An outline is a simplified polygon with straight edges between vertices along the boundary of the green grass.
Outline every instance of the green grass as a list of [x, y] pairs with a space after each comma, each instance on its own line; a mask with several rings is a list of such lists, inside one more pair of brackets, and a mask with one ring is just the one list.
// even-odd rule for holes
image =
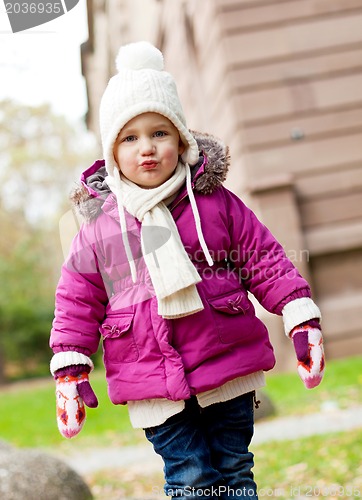
[[103, 470], [87, 476], [85, 478], [94, 496], [94, 500], [118, 500], [130, 498], [139, 499], [143, 498], [148, 500], [153, 498], [160, 500], [166, 499], [163, 493], [163, 488], [164, 482], [163, 473], [161, 469], [157, 472], [145, 470], [141, 472], [139, 469], [134, 469], [120, 468], [122, 469]]
[[0, 438], [14, 445], [22, 447], [32, 447], [49, 448], [55, 445], [59, 445], [65, 448], [77, 442], [77, 446], [87, 447], [92, 446], [96, 443], [106, 446], [111, 444], [115, 446], [120, 445], [133, 444], [140, 441], [143, 436], [141, 432], [136, 431], [131, 428], [126, 407], [113, 405], [108, 398], [106, 385], [103, 372], [100, 371], [91, 375], [91, 383], [99, 401], [99, 406], [95, 409], [86, 408], [87, 418], [85, 425], [81, 433], [70, 441], [64, 439], [57, 430], [55, 408], [55, 384], [51, 377], [35, 383], [30, 382], [28, 388], [22, 383], [16, 391], [16, 385], [10, 388], [0, 389]]
[[[58, 433], [55, 417], [55, 392], [53, 380], [49, 377], [42, 382], [17, 385], [0, 390], [0, 438], [20, 447], [51, 447], [55, 445], [67, 446], [75, 442], [85, 447], [100, 443], [104, 446], [132, 444], [144, 441], [143, 432], [133, 430], [130, 425], [126, 406], [113, 406], [109, 400], [103, 370], [99, 370], [91, 375], [91, 382], [99, 400], [99, 407], [95, 409], [87, 409], [87, 420], [81, 433], [69, 442]], [[300, 414], [319, 411], [320, 406], [331, 400], [341, 408], [362, 402], [362, 356], [347, 359], [330, 361], [322, 384], [314, 390], [306, 390], [296, 373], [271, 374], [267, 376], [267, 387], [265, 391], [271, 398], [277, 409], [277, 415]]]
[[[254, 472], [260, 499], [271, 498], [282, 500], [298, 500], [312, 498], [322, 498], [330, 500], [349, 500], [362, 497], [362, 467], [361, 463], [362, 429], [357, 431], [316, 436], [293, 441], [287, 441], [267, 443], [252, 448], [255, 462]], [[91, 488], [96, 500], [118, 500], [122, 498], [163, 498], [162, 489], [164, 481], [161, 470], [159, 473], [122, 468], [120, 469], [101, 471], [87, 476], [86, 479]]]
[[[307, 498], [324, 498], [335, 500], [358, 498], [362, 497], [362, 467], [361, 463], [362, 429], [349, 432], [317, 436], [289, 441], [265, 443], [251, 448], [255, 455], [255, 477], [259, 488], [260, 498], [296, 499]], [[78, 436], [69, 441], [62, 438], [57, 429], [55, 415], [55, 395], [54, 382], [50, 377], [41, 381], [31, 382], [0, 389], [0, 438], [20, 447], [56, 448], [60, 451], [79, 449], [86, 450], [91, 447], [120, 446], [146, 442], [142, 431], [131, 428], [126, 407], [112, 405], [108, 397], [103, 370], [91, 374], [91, 382], [99, 400], [99, 408], [87, 410], [87, 421], [83, 430]], [[319, 411], [322, 405], [333, 403], [342, 409], [362, 403], [362, 356], [345, 359], [329, 361], [323, 382], [317, 389], [307, 391], [296, 373], [268, 374], [266, 392], [271, 398], [277, 409], [277, 416], [294, 415]], [[161, 491], [163, 482], [162, 471], [158, 473], [121, 469], [87, 475], [86, 479], [94, 494], [95, 500], [118, 500], [126, 497], [163, 498]], [[153, 494], [153, 486], [158, 490], [157, 495]]]
[[271, 496], [284, 499], [316, 497], [335, 499], [362, 498], [362, 467], [361, 460], [362, 438], [362, 428], [351, 432], [329, 434], [296, 440], [268, 443], [254, 447], [255, 461], [254, 473], [259, 488], [260, 496]]
[[291, 373], [272, 374], [267, 374], [267, 385], [265, 389], [266, 394], [271, 398], [276, 408], [278, 416], [283, 415], [294, 415], [318, 412], [322, 405], [333, 404], [341, 408], [346, 408], [358, 404], [362, 404], [362, 356], [357, 356], [344, 359], [328, 361], [324, 377], [321, 384], [317, 388], [310, 390], [305, 389], [296, 371]]

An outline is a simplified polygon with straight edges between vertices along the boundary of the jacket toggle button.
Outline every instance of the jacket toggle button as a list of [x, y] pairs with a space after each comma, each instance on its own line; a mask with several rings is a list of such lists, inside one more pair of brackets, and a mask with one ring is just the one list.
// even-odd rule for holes
[[116, 325], [112, 325], [112, 326], [106, 324], [102, 325], [104, 329], [111, 331], [110, 332], [110, 334], [115, 334], [119, 333], [119, 330]]
[[231, 299], [227, 301], [229, 309], [239, 312], [244, 312], [244, 310], [241, 304], [242, 297], [240, 296], [236, 297], [236, 299], [232, 300]]

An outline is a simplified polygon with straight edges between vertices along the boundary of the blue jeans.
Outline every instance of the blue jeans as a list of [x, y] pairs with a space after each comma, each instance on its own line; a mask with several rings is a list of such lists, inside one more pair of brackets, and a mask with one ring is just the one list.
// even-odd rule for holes
[[254, 411], [253, 407], [254, 391], [225, 402], [214, 404], [204, 408], [199, 407], [196, 396], [186, 401], [185, 409], [180, 413], [173, 416], [161, 425], [145, 429], [146, 438], [153, 444], [155, 452], [161, 456], [164, 462], [164, 471], [166, 483], [164, 489], [166, 495], [181, 500], [191, 499], [206, 500], [219, 498], [224, 499], [257, 500], [256, 486], [251, 469], [254, 465], [253, 455], [248, 449], [253, 434], [254, 420]]

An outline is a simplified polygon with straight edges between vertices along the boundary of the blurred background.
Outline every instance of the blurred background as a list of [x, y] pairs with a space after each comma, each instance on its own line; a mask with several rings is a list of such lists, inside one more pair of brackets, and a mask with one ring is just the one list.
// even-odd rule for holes
[[[82, 66], [87, 88], [88, 103], [87, 124], [90, 130], [98, 132], [97, 116], [100, 97], [109, 78], [114, 72], [114, 60], [120, 45], [131, 40], [147, 39], [156, 44], [164, 53], [167, 68], [175, 77], [190, 128], [217, 135], [230, 147], [232, 163], [226, 185], [249, 204], [283, 244], [289, 256], [313, 285], [315, 298], [322, 311], [327, 357], [333, 358], [362, 352], [362, 5], [361, 0], [275, 0], [145, 0], [99, 2], [88, 0], [89, 39], [82, 45]], [[280, 320], [259, 311], [268, 324], [278, 354], [278, 369], [291, 369], [290, 358], [282, 355], [288, 341], [280, 335]]]
[[[218, 136], [230, 147], [231, 166], [226, 185], [250, 206], [283, 244], [288, 255], [312, 285], [314, 297], [322, 312], [327, 362], [331, 362], [330, 379], [318, 395], [315, 409], [361, 404], [362, 348], [362, 0], [80, 0], [79, 4], [66, 15], [43, 26], [15, 35], [11, 34], [3, 13], [0, 35], [0, 168], [2, 188], [0, 192], [0, 384], [48, 375], [49, 351], [48, 339], [53, 313], [54, 292], [63, 256], [58, 224], [69, 211], [68, 193], [87, 165], [100, 156], [98, 114], [100, 98], [109, 79], [115, 72], [114, 60], [120, 45], [137, 40], [149, 40], [163, 51], [166, 69], [175, 77], [189, 128]], [[283, 334], [281, 320], [258, 307], [260, 316], [268, 326], [277, 355], [276, 375], [286, 376], [272, 395], [280, 403], [292, 380], [290, 372], [295, 370], [295, 360], [290, 343]], [[362, 475], [360, 459], [354, 457], [351, 467], [360, 479]], [[41, 441], [30, 441], [28, 445], [42, 445]], [[306, 397], [297, 393], [307, 406]], [[297, 467], [295, 474], [304, 474]]]
[[[0, 380], [44, 369], [37, 363], [50, 356], [45, 347], [52, 312], [53, 290], [58, 277], [62, 255], [57, 222], [69, 208], [67, 196], [82, 170], [101, 154], [98, 141], [98, 110], [100, 98], [109, 79], [115, 73], [114, 60], [120, 45], [135, 40], [149, 40], [164, 52], [166, 67], [175, 77], [190, 128], [219, 136], [230, 148], [232, 163], [226, 185], [249, 204], [283, 244], [288, 255], [312, 284], [315, 299], [322, 310], [326, 352], [328, 359], [362, 353], [362, 0], [132, 0], [82, 1], [73, 10], [61, 18], [36, 29], [15, 35], [0, 33], [1, 62], [0, 129], [2, 190], [0, 194], [1, 222], [1, 275], [3, 285], [0, 292], [1, 333], [0, 338]], [[277, 370], [289, 370], [295, 361], [287, 355], [289, 343], [281, 334], [281, 320], [260, 309], [259, 313], [267, 323], [277, 352]]]

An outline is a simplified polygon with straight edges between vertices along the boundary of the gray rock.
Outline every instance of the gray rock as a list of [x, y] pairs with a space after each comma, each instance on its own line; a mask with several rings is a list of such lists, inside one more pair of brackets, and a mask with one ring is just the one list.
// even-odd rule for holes
[[0, 500], [91, 500], [93, 497], [89, 488], [80, 475], [60, 460], [37, 450], [14, 448], [0, 441]]
[[258, 408], [255, 408], [254, 415], [255, 421], [260, 420], [264, 418], [272, 416], [276, 414], [276, 409], [273, 403], [269, 397], [265, 394], [265, 392], [259, 390], [257, 391], [256, 392], [256, 400], [260, 402]]

